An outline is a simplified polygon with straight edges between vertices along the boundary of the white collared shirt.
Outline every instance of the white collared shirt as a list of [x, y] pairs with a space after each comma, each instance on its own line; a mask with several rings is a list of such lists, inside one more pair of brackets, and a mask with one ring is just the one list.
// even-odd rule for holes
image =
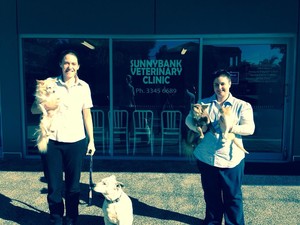
[[49, 138], [56, 141], [70, 143], [75, 142], [81, 140], [85, 138], [85, 130], [82, 111], [84, 109], [93, 107], [90, 88], [88, 84], [82, 80], [77, 77], [75, 84], [69, 87], [64, 83], [60, 75], [57, 82], [57, 94], [60, 99], [60, 104], [57, 112], [54, 116], [50, 130], [51, 130], [51, 134]]
[[[195, 157], [199, 160], [207, 164], [221, 168], [232, 168], [239, 164], [241, 160], [245, 158], [245, 153], [239, 149], [236, 145], [231, 142], [222, 143], [222, 137], [221, 132], [218, 121], [220, 117], [219, 109], [220, 107], [218, 103], [215, 95], [204, 99], [198, 102], [201, 104], [207, 104], [209, 105], [207, 109], [211, 122], [214, 132], [210, 131], [206, 133], [204, 139], [202, 139], [199, 145], [195, 148], [194, 153]], [[251, 135], [254, 133], [255, 127], [253, 116], [253, 111], [252, 107], [249, 103], [234, 97], [230, 94], [229, 98], [222, 104], [225, 106], [231, 105], [235, 123], [231, 131], [236, 134], [236, 139], [243, 147], [242, 135]], [[186, 125], [192, 130], [197, 131], [195, 126], [193, 122], [192, 116], [189, 114], [186, 118]]]

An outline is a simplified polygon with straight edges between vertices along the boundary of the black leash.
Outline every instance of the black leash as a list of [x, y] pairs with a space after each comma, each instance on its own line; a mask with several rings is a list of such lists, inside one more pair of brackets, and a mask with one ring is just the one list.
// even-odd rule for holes
[[[94, 186], [92, 178], [93, 166], [93, 157], [94, 156], [90, 155], [89, 173], [89, 194], [88, 205], [91, 206], [92, 204], [93, 190], [93, 186]], [[91, 150], [88, 151], [91, 152]]]

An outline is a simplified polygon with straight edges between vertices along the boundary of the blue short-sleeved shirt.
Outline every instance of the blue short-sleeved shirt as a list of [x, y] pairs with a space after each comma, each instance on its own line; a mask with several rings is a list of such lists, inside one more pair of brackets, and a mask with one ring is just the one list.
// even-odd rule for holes
[[[197, 159], [207, 164], [218, 167], [223, 168], [232, 168], [239, 164], [241, 160], [245, 157], [245, 153], [238, 148], [232, 141], [222, 142], [222, 137], [221, 132], [218, 121], [220, 117], [220, 113], [219, 112], [220, 106], [217, 102], [216, 96], [214, 95], [212, 96], [201, 100], [199, 103], [208, 105], [208, 108], [207, 108], [213, 130], [206, 133], [204, 139], [200, 143], [194, 150], [194, 154]], [[253, 111], [252, 107], [249, 103], [234, 97], [230, 94], [228, 98], [223, 104], [223, 106], [231, 106], [234, 119], [234, 125], [231, 131], [236, 134], [236, 140], [243, 146], [242, 138], [241, 136], [245, 135], [249, 135], [253, 134], [255, 127], [253, 116]], [[189, 114], [186, 118], [186, 125], [192, 130], [196, 131], [196, 127], [193, 123], [192, 116]]]

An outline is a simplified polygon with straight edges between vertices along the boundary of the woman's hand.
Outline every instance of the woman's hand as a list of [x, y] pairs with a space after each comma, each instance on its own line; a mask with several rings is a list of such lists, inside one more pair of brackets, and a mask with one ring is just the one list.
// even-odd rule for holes
[[90, 141], [88, 145], [86, 155], [90, 155], [93, 156], [96, 150], [95, 147], [94, 142]]

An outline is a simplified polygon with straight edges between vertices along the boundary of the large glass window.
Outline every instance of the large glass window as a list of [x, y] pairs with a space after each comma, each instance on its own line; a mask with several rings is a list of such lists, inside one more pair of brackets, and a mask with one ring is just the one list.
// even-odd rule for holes
[[[108, 111], [109, 103], [108, 97], [109, 95], [109, 61], [108, 40], [79, 38], [22, 38], [23, 70], [23, 78], [25, 89], [25, 111], [27, 126], [26, 145], [27, 143], [27, 154], [34, 155], [38, 153], [37, 149], [35, 146], [35, 133], [39, 123], [40, 115], [35, 115], [31, 113], [31, 106], [34, 101], [34, 94], [36, 86], [36, 80], [41, 80], [50, 77], [55, 77], [61, 75], [61, 70], [59, 66], [59, 56], [62, 51], [68, 49], [73, 49], [79, 54], [80, 64], [79, 77], [90, 85], [94, 107], [93, 109], [101, 108], [103, 110]], [[96, 145], [99, 145], [102, 149], [102, 139], [96, 138]]]
[[[61, 51], [68, 48], [75, 49], [79, 54], [81, 62], [79, 77], [90, 84], [94, 106], [92, 110], [94, 118], [96, 147], [98, 156], [131, 157], [184, 158], [181, 142], [185, 138], [187, 130], [184, 120], [190, 109], [190, 104], [201, 98], [207, 97], [213, 94], [212, 80], [210, 75], [217, 69], [226, 69], [232, 74], [232, 84], [231, 91], [235, 97], [248, 101], [253, 105], [256, 128], [254, 135], [244, 137], [245, 148], [251, 152], [247, 159], [283, 159], [290, 142], [291, 108], [293, 89], [292, 75], [293, 61], [292, 44], [286, 39], [259, 39], [201, 38], [133, 38], [33, 38], [23, 37], [21, 41], [25, 108], [27, 155], [36, 155], [38, 151], [35, 146], [34, 134], [39, 123], [39, 115], [33, 115], [30, 110], [33, 101], [36, 84], [36, 80], [60, 75], [60, 68], [58, 64], [58, 56]], [[166, 112], [170, 113], [169, 118], [176, 118], [174, 124], [180, 124], [179, 133], [172, 127], [176, 132], [170, 135], [169, 130], [165, 129], [167, 116]], [[180, 112], [175, 115], [169, 112]]]
[[287, 53], [287, 44], [227, 44], [225, 45], [205, 45], [203, 48], [203, 66], [202, 83], [203, 97], [212, 95], [213, 92], [212, 85], [203, 85], [206, 84], [212, 84], [211, 74], [217, 69], [225, 69], [231, 72], [232, 78], [232, 83], [231, 92], [235, 96], [251, 103], [254, 109], [256, 127], [255, 134], [248, 137], [244, 137], [246, 147], [251, 152], [282, 152], [282, 145], [283, 141], [285, 98], [286, 63]]
[[[154, 144], [152, 155], [175, 156], [179, 156], [179, 145], [182, 143], [180, 138], [171, 136], [164, 138], [163, 143], [161, 139], [162, 135], [161, 130], [161, 112], [164, 110], [177, 110], [181, 112], [184, 119], [190, 107], [190, 102], [194, 100], [196, 93], [198, 84], [199, 64], [199, 39], [163, 40], [156, 39], [146, 40], [129, 40], [113, 40], [113, 104], [115, 110], [128, 110], [129, 138], [130, 149], [129, 154], [135, 153], [136, 156], [151, 155], [151, 144]], [[134, 125], [137, 125], [134, 120], [133, 115], [133, 110], [150, 110], [153, 114], [153, 118], [141, 118], [141, 120], [146, 120], [148, 124], [145, 126], [154, 126], [149, 128], [149, 135], [137, 135]], [[115, 144], [114, 149], [114, 154], [126, 154], [122, 144], [119, 149]], [[182, 124], [182, 135], [184, 135], [186, 129], [183, 119], [179, 122]], [[160, 149], [162, 144], [164, 144], [163, 150]]]

